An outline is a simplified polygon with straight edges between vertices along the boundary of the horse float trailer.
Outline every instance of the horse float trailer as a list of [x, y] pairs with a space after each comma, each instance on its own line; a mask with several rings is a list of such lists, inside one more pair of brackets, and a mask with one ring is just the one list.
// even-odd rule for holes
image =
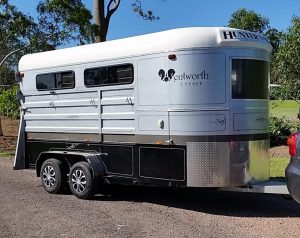
[[[17, 79], [20, 83], [20, 91], [18, 95], [21, 105], [20, 127], [14, 165], [14, 169], [35, 168], [45, 190], [50, 193], [59, 193], [67, 184], [75, 196], [82, 198], [90, 198], [102, 184], [112, 184], [216, 188], [228, 190], [255, 189], [256, 184], [263, 184], [269, 181], [269, 144], [268, 121], [269, 75], [271, 47], [267, 38], [260, 34], [236, 29], [221, 27], [194, 27], [171, 30], [106, 42], [26, 55], [20, 59]], [[268, 186], [260, 186], [265, 193]]]

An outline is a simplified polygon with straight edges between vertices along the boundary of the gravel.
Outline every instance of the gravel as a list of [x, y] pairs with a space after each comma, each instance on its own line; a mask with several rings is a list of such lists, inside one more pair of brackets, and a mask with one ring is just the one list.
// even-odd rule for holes
[[285, 200], [281, 195], [252, 194], [221, 192], [202, 189], [173, 189], [129, 187], [114, 187], [114, 195], [108, 196], [97, 195], [93, 200], [81, 200], [70, 194], [54, 195], [46, 193], [40, 185], [40, 179], [35, 177], [35, 171], [31, 170], [12, 171], [13, 158], [0, 158], [0, 237], [115, 237], [224, 237], [300, 237], [300, 205], [291, 200]]

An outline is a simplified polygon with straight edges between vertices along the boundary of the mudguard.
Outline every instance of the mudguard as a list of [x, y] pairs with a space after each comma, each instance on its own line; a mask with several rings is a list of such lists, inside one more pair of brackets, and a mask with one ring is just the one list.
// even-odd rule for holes
[[91, 167], [93, 173], [93, 177], [95, 180], [102, 179], [106, 174], [106, 169], [105, 165], [102, 160], [101, 157], [105, 155], [98, 153], [90, 152], [74, 151], [50, 150], [52, 151], [43, 152], [40, 154], [36, 162], [36, 173], [38, 178], [40, 175], [40, 169], [44, 161], [49, 158], [55, 158], [59, 160], [62, 160], [64, 163], [69, 165], [72, 164], [71, 161], [75, 162], [84, 161], [88, 162]]

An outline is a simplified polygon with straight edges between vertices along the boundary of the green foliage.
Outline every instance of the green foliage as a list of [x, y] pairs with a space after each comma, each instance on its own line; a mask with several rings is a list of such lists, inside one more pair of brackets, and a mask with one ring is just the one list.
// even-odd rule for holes
[[[269, 24], [269, 19], [257, 13], [252, 10], [247, 10], [243, 8], [232, 14], [231, 18], [229, 21], [228, 26], [231, 27], [250, 31], [254, 32], [258, 32], [267, 36], [273, 49], [271, 54], [270, 73], [271, 83], [275, 83], [279, 81], [276, 80], [275, 65], [276, 58], [280, 47], [283, 41], [284, 33], [274, 28], [271, 28]], [[270, 95], [272, 99], [277, 99], [281, 98], [281, 92], [285, 89], [281, 88], [277, 88], [271, 91], [271, 95]]]
[[278, 51], [278, 53], [275, 59], [275, 76], [277, 83], [281, 85], [281, 88], [277, 89], [277, 93], [279, 98], [286, 99], [295, 99], [300, 100], [300, 18], [295, 16], [292, 20], [292, 24], [287, 33], [285, 34], [283, 42]]
[[[0, 4], [0, 30], [1, 36], [0, 40], [1, 46], [4, 44], [9, 45], [14, 47], [19, 46], [23, 44], [27, 41], [26, 37], [27, 35], [30, 31], [33, 24], [33, 18], [30, 17], [17, 10], [18, 9], [14, 6], [9, 4], [8, 1], [1, 1]], [[1, 50], [3, 50], [2, 47]]]
[[[49, 36], [48, 40], [52, 45], [56, 46], [60, 45], [64, 42], [75, 42], [81, 44], [85, 44], [97, 41], [106, 41], [106, 37], [108, 30], [111, 17], [119, 7], [121, 0], [112, 0], [108, 1], [102, 0], [94, 0], [94, 6], [97, 6], [97, 11], [95, 21], [95, 25], [92, 21], [92, 14], [84, 5], [81, 0], [45, 0], [40, 2], [37, 8], [39, 15], [39, 25], [45, 35]], [[154, 16], [152, 10], [145, 11], [142, 7], [141, 1], [137, 0], [133, 0], [133, 11], [139, 15], [145, 20], [153, 21], [159, 19], [158, 17]], [[105, 2], [106, 4], [106, 10], [105, 7]]]
[[[29, 52], [36, 52], [44, 49], [48, 49], [48, 45], [45, 40], [42, 45], [39, 43], [41, 39], [45, 37], [39, 29], [39, 25], [35, 23], [33, 18], [24, 14], [18, 10], [15, 6], [11, 5], [7, 0], [2, 0], [0, 3], [0, 42], [1, 46], [0, 51], [0, 63], [1, 61], [0, 70], [0, 84], [4, 84], [11, 83], [12, 76], [12, 72], [14, 72], [17, 67], [18, 62], [21, 56]], [[3, 59], [7, 59], [3, 64], [2, 62]], [[10, 53], [15, 52], [14, 55]], [[5, 57], [10, 56], [9, 59]]]
[[229, 21], [228, 25], [229, 27], [241, 29], [255, 32], [264, 33], [268, 28], [269, 30], [269, 19], [258, 14], [252, 10], [247, 11], [247, 9], [243, 8], [242, 8], [233, 13], [230, 20]]
[[2, 92], [0, 95], [0, 114], [6, 116], [13, 118], [17, 118], [19, 115], [19, 102], [16, 97], [17, 91], [18, 91], [18, 87], [17, 86], [3, 91]]
[[0, 66], [0, 84], [3, 85], [10, 85], [15, 82], [14, 81], [15, 76], [14, 72], [11, 68], [3, 66]]
[[284, 35], [285, 34], [281, 31], [276, 30], [278, 29], [273, 28], [269, 28], [264, 34], [267, 36], [270, 41], [271, 44], [273, 49], [272, 50], [272, 54], [276, 54], [278, 51], [283, 41]]
[[[292, 97], [290, 93], [290, 87], [287, 85], [281, 83], [279, 87], [275, 87], [271, 89], [270, 94], [270, 99], [273, 100], [288, 100], [292, 99]], [[276, 69], [273, 70], [276, 71]], [[274, 76], [273, 79], [275, 78]]]
[[287, 119], [284, 117], [280, 118], [276, 117], [271, 117], [270, 120], [269, 126], [270, 142], [271, 146], [283, 145], [286, 144], [287, 137], [293, 133], [294, 132], [300, 129], [300, 120], [291, 120]]
[[[28, 35], [30, 34], [30, 30], [33, 23], [31, 18], [18, 11], [17, 8], [9, 4], [8, 1], [0, 1], [0, 46], [1, 44], [0, 53], [0, 61], [5, 58], [5, 56], [15, 49], [20, 49], [24, 47], [28, 41]], [[4, 81], [7, 81], [7, 79], [2, 77], [5, 70], [7, 72], [13, 68], [17, 63], [20, 55], [16, 54], [10, 58], [7, 64], [3, 65], [6, 69], [1, 68], [2, 74], [1, 72], [0, 84], [4, 84]]]
[[92, 42], [92, 23], [90, 22], [92, 18], [91, 12], [82, 4], [81, 0], [45, 0], [47, 1], [40, 2], [37, 8], [39, 15], [39, 25], [42, 30], [44, 34], [48, 36], [48, 40], [55, 46], [61, 45], [65, 42], [75, 41], [80, 44], [84, 44]]
[[140, 1], [138, 0], [134, 0], [136, 1], [132, 4], [133, 10], [133, 12], [138, 14], [140, 16], [145, 20], [153, 21], [155, 20], [159, 20], [159, 17], [155, 16], [151, 10], [145, 11], [142, 7], [142, 5]]

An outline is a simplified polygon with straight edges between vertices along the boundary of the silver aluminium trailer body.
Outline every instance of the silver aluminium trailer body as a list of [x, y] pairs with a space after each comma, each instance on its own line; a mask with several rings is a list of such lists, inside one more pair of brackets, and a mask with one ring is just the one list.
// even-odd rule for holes
[[[102, 183], [108, 183], [192, 187], [205, 187], [224, 188], [241, 187], [269, 180], [269, 171], [268, 100], [269, 68], [271, 47], [266, 37], [257, 33], [222, 27], [192, 27], [172, 30], [106, 42], [34, 54], [26, 55], [20, 60], [19, 69], [22, 78], [20, 85], [22, 96], [22, 120], [15, 163], [15, 169], [35, 167], [46, 191], [57, 193], [67, 180], [75, 196], [86, 198], [91, 194], [84, 189], [90, 189], [98, 180]], [[86, 183], [91, 187], [83, 186], [79, 174], [85, 174]], [[59, 184], [52, 182], [57, 180], [52, 171], [59, 173]]]

